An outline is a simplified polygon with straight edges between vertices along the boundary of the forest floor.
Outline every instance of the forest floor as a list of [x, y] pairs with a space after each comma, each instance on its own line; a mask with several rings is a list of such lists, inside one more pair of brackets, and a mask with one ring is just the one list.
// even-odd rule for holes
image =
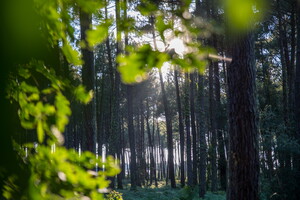
[[[173, 189], [168, 186], [159, 185], [159, 187], [157, 188], [153, 187], [155, 186], [150, 187], [138, 188], [137, 190], [133, 191], [128, 189], [118, 190], [117, 191], [121, 193], [122, 193], [123, 199], [126, 200], [200, 200], [197, 189], [193, 190], [187, 187], [183, 188], [181, 188]], [[205, 196], [204, 200], [224, 200], [226, 199], [226, 195], [225, 191], [221, 191], [214, 193], [208, 192]]]

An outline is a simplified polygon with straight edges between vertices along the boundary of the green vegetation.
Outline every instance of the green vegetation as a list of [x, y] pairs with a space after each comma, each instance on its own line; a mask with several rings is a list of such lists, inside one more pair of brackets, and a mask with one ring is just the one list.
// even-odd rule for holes
[[[199, 200], [202, 198], [199, 198], [197, 189], [193, 190], [191, 188], [187, 187], [186, 187], [182, 189], [172, 189], [168, 186], [160, 185], [160, 187], [158, 188], [150, 187], [140, 188], [137, 190], [118, 190], [119, 192], [123, 194], [123, 199], [126, 200], [133, 200], [137, 199], [142, 200], [158, 200], [156, 199], [165, 200]], [[218, 192], [214, 193], [209, 192], [208, 191], [203, 200], [226, 200], [225, 196], [226, 196], [224, 192]]]
[[0, 46], [1, 50], [0, 59], [0, 199], [17, 200], [102, 200], [201, 200], [247, 200], [299, 200], [300, 158], [300, 0], [222, 0], [163, 0], [9, 0], [0, 2], [1, 24]]

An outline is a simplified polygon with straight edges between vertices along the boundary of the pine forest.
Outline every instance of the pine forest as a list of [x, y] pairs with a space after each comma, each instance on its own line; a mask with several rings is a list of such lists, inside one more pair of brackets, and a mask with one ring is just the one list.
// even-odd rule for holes
[[1, 150], [0, 169], [0, 200], [154, 200], [300, 200], [300, 0], [43, 0], [2, 0], [0, 4], [1, 33], [0, 78], [0, 146]]

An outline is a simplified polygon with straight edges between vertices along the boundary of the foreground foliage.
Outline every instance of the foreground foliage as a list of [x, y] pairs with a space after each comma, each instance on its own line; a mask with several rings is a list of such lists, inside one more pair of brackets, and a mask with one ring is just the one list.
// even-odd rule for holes
[[[73, 149], [67, 149], [63, 146], [64, 142], [63, 133], [71, 115], [70, 98], [74, 99], [83, 104], [90, 103], [92, 96], [92, 91], [86, 91], [83, 85], [74, 86], [67, 78], [59, 76], [61, 56], [67, 64], [76, 66], [82, 64], [81, 55], [71, 44], [74, 32], [71, 24], [74, 16], [69, 11], [75, 4], [90, 13], [95, 13], [102, 5], [91, 1], [48, 1], [38, 0], [33, 2], [27, 1], [29, 10], [22, 11], [25, 16], [30, 13], [30, 17], [25, 17], [22, 22], [36, 22], [31, 35], [27, 39], [33, 43], [43, 41], [43, 49], [35, 49], [42, 51], [48, 50], [48, 55], [44, 58], [37, 53], [33, 54], [24, 54], [25, 59], [19, 62], [14, 61], [13, 67], [6, 90], [7, 96], [13, 108], [15, 124], [13, 124], [16, 128], [13, 137], [14, 151], [18, 161], [17, 165], [18, 170], [13, 171], [0, 165], [1, 195], [6, 199], [28, 199], [32, 200], [45, 199], [103, 199], [110, 181], [106, 180], [108, 176], [114, 176], [121, 171], [112, 157], [108, 157], [104, 163], [101, 158], [90, 152], [77, 152]], [[30, 141], [18, 139], [25, 133], [30, 133], [32, 137]], [[17, 16], [19, 5], [14, 6], [18, 7], [10, 11]], [[95, 30], [90, 30], [91, 39]], [[20, 28], [21, 24], [17, 22], [16, 26]], [[25, 40], [24, 35], [17, 35]], [[51, 58], [52, 52], [57, 56]], [[39, 36], [32, 34], [39, 32]]]

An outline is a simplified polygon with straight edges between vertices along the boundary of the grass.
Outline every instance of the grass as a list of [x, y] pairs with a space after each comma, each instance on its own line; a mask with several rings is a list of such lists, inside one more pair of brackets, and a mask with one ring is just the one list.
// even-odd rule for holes
[[[124, 200], [200, 200], [198, 196], [198, 190], [196, 189], [192, 189], [187, 187], [174, 189], [170, 188], [170, 186], [159, 185], [159, 188], [151, 187], [138, 188], [138, 189], [134, 191], [128, 189], [120, 190], [116, 190], [119, 192], [123, 194], [123, 196], [122, 194]], [[207, 192], [204, 199], [201, 200], [226, 200], [226, 196], [224, 191], [220, 191], [215, 193]]]

